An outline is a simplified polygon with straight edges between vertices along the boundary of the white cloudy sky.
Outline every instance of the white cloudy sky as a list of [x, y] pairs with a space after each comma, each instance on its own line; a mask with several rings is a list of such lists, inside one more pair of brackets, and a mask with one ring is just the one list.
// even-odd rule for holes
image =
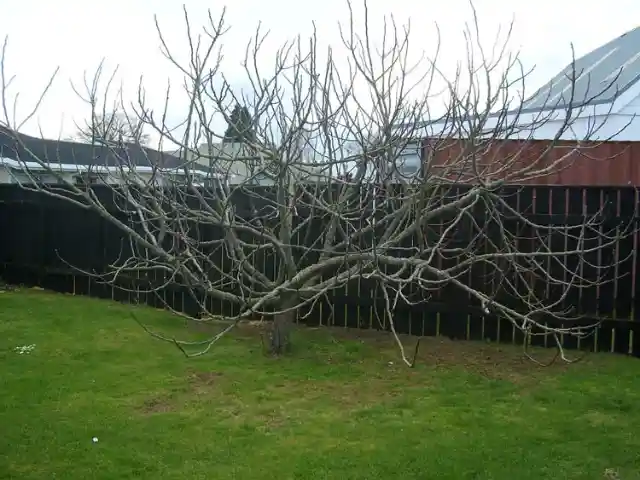
[[[38, 112], [37, 119], [25, 126], [24, 131], [31, 134], [41, 128], [46, 136], [70, 135], [74, 130], [73, 121], [88, 117], [89, 111], [70, 88], [69, 79], [81, 85], [85, 70], [91, 73], [104, 57], [107, 69], [119, 66], [119, 78], [132, 92], [143, 74], [148, 101], [161, 107], [168, 78], [176, 87], [180, 77], [175, 69], [161, 56], [153, 18], [155, 13], [170, 45], [180, 51], [186, 47], [181, 2], [150, 0], [112, 0], [103, 2], [82, 0], [1, 0], [0, 36], [8, 35], [9, 41], [5, 68], [7, 74], [16, 75], [10, 99], [19, 91], [18, 115], [23, 116], [32, 107], [50, 74], [59, 66], [61, 71]], [[483, 37], [490, 42], [500, 26], [504, 29], [513, 18], [516, 23], [510, 44], [512, 50], [519, 50], [526, 67], [537, 67], [526, 83], [529, 94], [554, 75], [570, 61], [570, 43], [573, 42], [577, 57], [635, 27], [640, 14], [640, 2], [636, 0], [609, 0], [605, 3], [562, 0], [475, 0]], [[288, 0], [235, 0], [227, 6], [227, 22], [232, 27], [223, 44], [229, 77], [239, 75], [238, 63], [243, 55], [245, 45], [260, 20], [271, 32], [271, 46], [299, 34], [309, 34], [313, 20], [324, 43], [338, 43], [336, 23], [347, 18], [344, 0], [325, 0], [312, 2]], [[435, 54], [435, 23], [439, 25], [442, 37], [441, 56], [444, 70], [450, 69], [466, 55], [462, 30], [471, 17], [468, 0], [427, 1], [407, 0], [369, 0], [371, 22], [379, 27], [383, 15], [393, 13], [399, 23], [411, 18], [414, 48]], [[220, 14], [222, 1], [185, 0], [193, 24], [205, 24], [207, 7], [215, 15]]]

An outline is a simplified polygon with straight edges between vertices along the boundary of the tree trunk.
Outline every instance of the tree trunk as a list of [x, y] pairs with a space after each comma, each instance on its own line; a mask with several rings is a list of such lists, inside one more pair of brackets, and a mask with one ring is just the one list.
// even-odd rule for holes
[[270, 331], [269, 353], [273, 355], [283, 355], [289, 352], [291, 348], [291, 332], [294, 321], [295, 311], [289, 311], [285, 313], [275, 315], [272, 323], [272, 327]]

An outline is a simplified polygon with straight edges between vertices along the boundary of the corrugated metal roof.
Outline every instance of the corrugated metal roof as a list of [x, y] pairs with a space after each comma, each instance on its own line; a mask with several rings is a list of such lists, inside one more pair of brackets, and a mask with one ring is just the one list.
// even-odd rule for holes
[[607, 43], [575, 61], [575, 85], [572, 89], [573, 64], [569, 65], [548, 83], [541, 88], [528, 100], [523, 105], [525, 111], [533, 111], [560, 108], [574, 107], [611, 103], [619, 96], [640, 80], [640, 26]]

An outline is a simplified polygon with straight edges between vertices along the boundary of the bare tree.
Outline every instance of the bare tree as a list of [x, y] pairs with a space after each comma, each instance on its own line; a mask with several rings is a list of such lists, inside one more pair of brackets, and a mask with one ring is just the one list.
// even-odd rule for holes
[[91, 121], [78, 126], [77, 132], [73, 139], [93, 143], [109, 143], [113, 144], [124, 143], [132, 143], [140, 145], [147, 145], [149, 142], [149, 135], [144, 132], [145, 124], [138, 117], [121, 112], [114, 111], [104, 114], [92, 114]]
[[[405, 363], [414, 364], [395, 329], [394, 312], [396, 305], [428, 303], [435, 291], [452, 288], [482, 312], [507, 319], [527, 336], [548, 335], [556, 341], [560, 357], [567, 361], [559, 335], [587, 336], [589, 328], [571, 321], [576, 315], [562, 307], [568, 292], [604, 281], [604, 264], [591, 265], [598, 277], [583, 275], [586, 256], [615, 244], [624, 231], [604, 232], [597, 216], [583, 219], [578, 225], [550, 226], [534, 222], [504, 199], [504, 185], [517, 185], [558, 172], [584, 144], [577, 142], [561, 159], [550, 161], [547, 154], [580, 114], [578, 107], [567, 108], [554, 140], [532, 157], [528, 141], [535, 130], [551, 121], [553, 113], [539, 113], [523, 124], [521, 93], [527, 76], [516, 55], [507, 55], [508, 38], [498, 41], [488, 53], [479, 42], [477, 20], [465, 32], [469, 47], [466, 65], [449, 78], [439, 66], [439, 58], [410, 60], [411, 26], [384, 19], [383, 37], [372, 38], [367, 4], [358, 15], [349, 2], [350, 19], [341, 29], [341, 42], [349, 65], [340, 65], [337, 49], [320, 50], [315, 33], [281, 46], [269, 68], [263, 67], [265, 34], [259, 28], [247, 46], [244, 69], [251, 92], [239, 91], [223, 73], [221, 46], [227, 28], [224, 13], [197, 34], [185, 10], [190, 59], [176, 58], [156, 23], [164, 56], [183, 74], [187, 95], [181, 130], [166, 124], [167, 104], [162, 112], [145, 105], [143, 85], [135, 111], [140, 122], [179, 150], [184, 173], [201, 164], [211, 168], [208, 182], [191, 181], [165, 189], [128, 175], [113, 191], [120, 212], [111, 211], [87, 188], [69, 184], [67, 195], [44, 184], [24, 185], [92, 209], [122, 230], [130, 241], [133, 253], [114, 262], [99, 278], [119, 286], [123, 277], [137, 275], [148, 280], [143, 290], [154, 294], [170, 283], [183, 285], [200, 306], [202, 323], [215, 316], [209, 307], [211, 298], [236, 304], [238, 312], [216, 336], [196, 344], [169, 338], [188, 355], [202, 355], [242, 319], [258, 315], [273, 318], [269, 350], [277, 354], [289, 348], [291, 322], [310, 313], [314, 305], [356, 279], [371, 284], [384, 301], [377, 317], [392, 330]], [[241, 152], [226, 152], [218, 147], [236, 104], [246, 105], [255, 132]], [[504, 157], [486, 155], [501, 139], [522, 138], [521, 149]], [[403, 167], [408, 152], [419, 150], [426, 135], [430, 144], [416, 173]], [[229, 165], [247, 162], [261, 166], [244, 177], [227, 175]], [[18, 130], [7, 109], [7, 81], [2, 64], [4, 123]], [[100, 93], [93, 83], [86, 95], [94, 116]], [[469, 273], [481, 270], [490, 281], [471, 282]], [[24, 158], [48, 166], [46, 158]], [[355, 19], [363, 20], [364, 30], [357, 32]], [[254, 187], [258, 175], [267, 188]], [[440, 84], [445, 86], [439, 98], [433, 101]], [[466, 245], [455, 240], [465, 231]], [[598, 131], [595, 123], [584, 141]], [[445, 100], [439, 115], [432, 109]], [[441, 151], [455, 152], [442, 161]], [[251, 201], [238, 203], [239, 196]]]

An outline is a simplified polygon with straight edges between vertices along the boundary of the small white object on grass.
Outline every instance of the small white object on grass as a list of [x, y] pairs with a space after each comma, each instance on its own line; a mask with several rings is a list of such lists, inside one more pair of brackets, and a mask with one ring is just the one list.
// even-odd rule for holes
[[98, 442], [98, 438], [97, 437], [93, 437], [92, 439], [93, 443], [97, 443]]
[[36, 344], [30, 344], [32, 345], [27, 345], [15, 347], [15, 351], [19, 353], [20, 354], [28, 354], [35, 349]]

